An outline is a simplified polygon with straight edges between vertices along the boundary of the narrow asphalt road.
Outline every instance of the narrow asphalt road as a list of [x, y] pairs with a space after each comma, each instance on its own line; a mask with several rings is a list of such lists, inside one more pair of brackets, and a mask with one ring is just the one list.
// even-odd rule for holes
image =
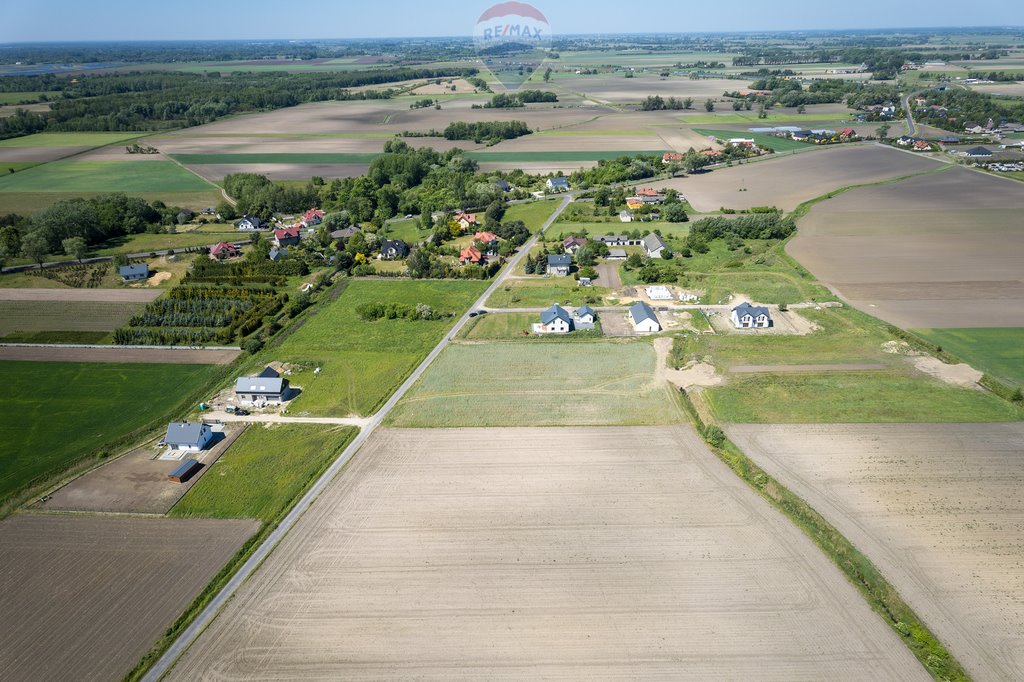
[[287, 515], [153, 666], [142, 679], [146, 682], [156, 682], [164, 676], [197, 636], [211, 623], [221, 609], [239, 588], [256, 570], [366, 441], [383, 422], [390, 412], [446, 347], [469, 318], [469, 314], [481, 307], [536, 243], [540, 236], [557, 218], [574, 198], [568, 193], [554, 212], [533, 237], [524, 244], [499, 275], [469, 310], [465, 311], [452, 328], [377, 413], [373, 415], [353, 441], [312, 486]]

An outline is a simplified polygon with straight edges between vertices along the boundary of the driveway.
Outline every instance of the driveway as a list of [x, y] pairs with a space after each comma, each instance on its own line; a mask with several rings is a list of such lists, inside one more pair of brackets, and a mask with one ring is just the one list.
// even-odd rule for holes
[[604, 262], [596, 266], [596, 270], [598, 275], [597, 285], [603, 287], [608, 287], [616, 290], [622, 287], [622, 283], [617, 263]]

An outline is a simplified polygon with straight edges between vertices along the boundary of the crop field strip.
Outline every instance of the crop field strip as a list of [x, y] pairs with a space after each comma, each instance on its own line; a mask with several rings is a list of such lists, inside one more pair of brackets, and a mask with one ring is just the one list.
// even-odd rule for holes
[[0, 300], [0, 338], [12, 332], [58, 331], [110, 331], [127, 322], [133, 315], [144, 307], [145, 303], [114, 302], [15, 301]]
[[1024, 656], [1019, 645], [1024, 613], [1019, 597], [1023, 588], [1020, 567], [1024, 552], [1024, 487], [1024, 424], [819, 425], [727, 426], [728, 435], [762, 468], [807, 501], [873, 561], [904, 598], [976, 679], [1018, 679], [1024, 676]]
[[833, 565], [795, 528], [766, 506], [707, 451], [689, 428], [628, 428], [389, 430], [380, 431], [185, 654], [170, 673], [171, 681], [210, 674], [232, 680], [252, 676], [366, 679], [385, 677], [496, 678], [576, 676], [582, 669], [599, 678], [626, 675], [704, 678], [930, 679]]
[[136, 193], [157, 192], [161, 193], [192, 192], [212, 189], [211, 185], [168, 160], [152, 160], [136, 161], [67, 159], [36, 166], [12, 175], [0, 176], [0, 193], [63, 192], [117, 192]]

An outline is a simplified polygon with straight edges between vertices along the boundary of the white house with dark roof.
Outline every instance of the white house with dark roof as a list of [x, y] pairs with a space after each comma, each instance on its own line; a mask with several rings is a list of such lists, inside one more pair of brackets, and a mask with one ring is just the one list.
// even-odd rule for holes
[[562, 176], [558, 176], [547, 179], [546, 183], [546, 187], [548, 191], [557, 192], [564, 192], [570, 190], [570, 184], [567, 177]]
[[773, 322], [771, 318], [769, 308], [762, 306], [754, 306], [749, 303], [745, 302], [733, 308], [731, 315], [732, 322], [736, 328], [768, 328], [773, 326]]
[[266, 228], [266, 223], [261, 219], [255, 216], [245, 215], [236, 225], [237, 229], [241, 231], [258, 231]]
[[575, 310], [574, 317], [574, 325], [577, 330], [591, 330], [595, 328], [596, 312], [589, 306], [585, 305]]
[[628, 314], [636, 332], [641, 333], [651, 333], [661, 331], [661, 325], [653, 309], [645, 301], [638, 301], [630, 307]]
[[567, 334], [575, 329], [573, 316], [559, 305], [555, 304], [541, 313], [540, 320], [540, 325], [535, 326], [535, 330], [539, 333], [556, 334]]
[[289, 387], [288, 380], [283, 378], [274, 370], [268, 367], [255, 376], [237, 378], [235, 392], [240, 405], [254, 405], [258, 406], [270, 404], [280, 404], [286, 400]]
[[667, 247], [665, 243], [659, 235], [651, 233], [642, 238], [642, 245], [648, 257], [655, 258], [661, 258]]
[[212, 429], [206, 423], [174, 422], [169, 424], [163, 443], [169, 450], [188, 452], [199, 452], [208, 446], [213, 437]]

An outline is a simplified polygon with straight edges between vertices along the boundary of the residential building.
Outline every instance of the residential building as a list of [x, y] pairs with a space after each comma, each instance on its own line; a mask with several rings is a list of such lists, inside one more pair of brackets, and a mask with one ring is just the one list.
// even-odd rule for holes
[[563, 276], [568, 276], [570, 273], [572, 262], [571, 256], [567, 254], [552, 254], [547, 257], [547, 266], [546, 271], [548, 275]]
[[625, 223], [629, 223], [633, 221], [634, 217], [632, 213], [628, 210], [622, 210], [619, 214], [619, 218], [621, 222]]
[[649, 257], [654, 258], [661, 258], [666, 250], [667, 246], [659, 235], [651, 233], [642, 238], [642, 245]]
[[497, 251], [500, 237], [488, 231], [481, 231], [474, 234], [473, 239], [474, 243], [479, 243], [483, 244], [488, 255], [494, 255]]
[[685, 157], [682, 153], [674, 152], [666, 152], [663, 154], [662, 163], [668, 165], [672, 163], [681, 163]]
[[335, 230], [330, 233], [331, 238], [336, 241], [346, 241], [357, 233], [361, 232], [361, 228], [355, 226], [352, 226], [336, 230]]
[[461, 251], [460, 256], [460, 262], [462, 265], [473, 264], [481, 264], [485, 262], [482, 254], [477, 248], [471, 245]]
[[172, 450], [179, 451], [197, 452], [205, 449], [213, 438], [213, 431], [206, 423], [171, 422], [168, 427], [163, 443], [167, 447]]
[[650, 333], [657, 332], [661, 330], [660, 322], [654, 312], [650, 305], [643, 301], [638, 301], [630, 307], [628, 314], [636, 332], [641, 333]]
[[755, 306], [748, 303], [744, 302], [733, 309], [731, 315], [732, 322], [736, 328], [768, 328], [773, 326], [769, 309], [763, 306]]
[[146, 280], [149, 276], [149, 268], [147, 264], [144, 263], [140, 264], [132, 264], [119, 267], [119, 274], [124, 282]]
[[301, 221], [302, 226], [310, 227], [320, 225], [325, 214], [323, 210], [315, 208], [305, 211]]
[[969, 158], [978, 159], [990, 159], [993, 155], [991, 151], [983, 147], [975, 147], [965, 151], [964, 155]]
[[589, 240], [587, 238], [574, 236], [568, 236], [563, 241], [563, 247], [566, 252], [570, 254], [575, 255], [579, 249], [581, 247], [587, 244]]
[[294, 246], [299, 244], [301, 240], [301, 225], [294, 225], [293, 227], [274, 229], [272, 243], [278, 247]]
[[236, 244], [225, 242], [218, 242], [217, 244], [210, 246], [209, 255], [212, 260], [224, 260], [237, 257], [241, 255], [241, 250]]
[[256, 376], [248, 377], [241, 377], [236, 380], [235, 394], [240, 404], [260, 406], [270, 404], [280, 404], [286, 400], [289, 388], [289, 383], [287, 379], [283, 378], [272, 368], [267, 367]]
[[555, 192], [564, 192], [570, 189], [568, 178], [561, 176], [557, 176], [548, 179], [546, 182], [546, 187], [548, 191]]
[[576, 310], [575, 315], [575, 322], [579, 325], [594, 325], [596, 318], [596, 312], [591, 307], [584, 305]]
[[460, 226], [463, 230], [467, 230], [478, 224], [477, 218], [476, 214], [471, 213], [459, 212], [453, 218]]
[[400, 240], [383, 240], [380, 244], [380, 255], [382, 259], [389, 260], [399, 259], [407, 257], [409, 253], [409, 249], [406, 243]]
[[568, 333], [574, 330], [574, 324], [573, 317], [563, 308], [556, 304], [541, 313], [540, 320], [540, 329], [541, 333], [556, 333], [561, 334]]
[[276, 262], [288, 255], [288, 248], [280, 248], [274, 245], [271, 249], [268, 255], [269, 260]]
[[255, 216], [245, 215], [236, 225], [237, 229], [241, 231], [257, 231], [266, 229], [267, 225], [263, 220]]

